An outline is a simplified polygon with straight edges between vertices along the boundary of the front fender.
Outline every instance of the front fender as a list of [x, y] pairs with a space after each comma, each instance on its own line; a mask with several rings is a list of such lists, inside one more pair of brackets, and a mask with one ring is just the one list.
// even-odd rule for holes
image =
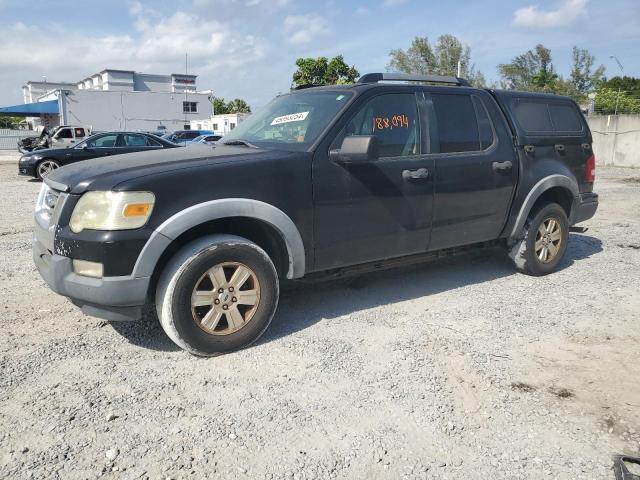
[[254, 218], [269, 224], [278, 231], [286, 245], [289, 265], [286, 277], [290, 279], [302, 277], [305, 272], [305, 258], [304, 245], [298, 229], [290, 218], [283, 212], [274, 206], [257, 200], [241, 198], [228, 198], [205, 202], [190, 207], [175, 214], [160, 225], [154, 232], [142, 250], [134, 267], [133, 276], [138, 277], [151, 276], [162, 254], [172, 241], [188, 230], [204, 223], [214, 220], [232, 217], [243, 217]]

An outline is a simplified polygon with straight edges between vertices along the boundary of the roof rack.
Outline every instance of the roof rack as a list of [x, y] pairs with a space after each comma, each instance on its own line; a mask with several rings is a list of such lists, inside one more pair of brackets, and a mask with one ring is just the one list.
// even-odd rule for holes
[[411, 82], [432, 83], [445, 84], [459, 86], [471, 86], [467, 80], [463, 78], [452, 76], [426, 75], [416, 74], [392, 73], [368, 73], [359, 78], [357, 84], [371, 83], [375, 83], [383, 81], [394, 81]]

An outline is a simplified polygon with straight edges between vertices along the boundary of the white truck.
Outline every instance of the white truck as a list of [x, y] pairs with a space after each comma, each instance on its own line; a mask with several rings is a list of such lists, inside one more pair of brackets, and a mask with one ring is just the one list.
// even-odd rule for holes
[[92, 133], [90, 127], [71, 125], [63, 125], [54, 128], [50, 133], [45, 128], [39, 137], [28, 137], [19, 141], [18, 146], [19, 150], [23, 153], [35, 150], [50, 148], [67, 148], [83, 140]]

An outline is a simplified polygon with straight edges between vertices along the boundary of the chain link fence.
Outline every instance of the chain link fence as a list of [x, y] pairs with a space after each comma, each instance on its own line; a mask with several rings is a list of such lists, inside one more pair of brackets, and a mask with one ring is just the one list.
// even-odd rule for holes
[[19, 139], [27, 137], [36, 137], [40, 134], [34, 131], [28, 130], [20, 130], [4, 129], [0, 129], [0, 150], [17, 150], [18, 148], [17, 143]]

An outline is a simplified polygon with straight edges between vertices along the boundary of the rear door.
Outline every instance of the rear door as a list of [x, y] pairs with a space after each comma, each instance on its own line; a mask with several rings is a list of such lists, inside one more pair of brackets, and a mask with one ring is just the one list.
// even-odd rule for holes
[[73, 130], [74, 139], [76, 144], [79, 143], [84, 140], [86, 136], [86, 132], [84, 128], [82, 127], [74, 127]]
[[485, 91], [468, 89], [436, 87], [425, 91], [425, 99], [428, 111], [430, 148], [435, 165], [434, 185], [435, 195], [430, 250], [469, 244], [498, 238], [506, 221], [518, 175], [518, 166], [515, 158], [512, 140], [502, 115], [492, 98]]

